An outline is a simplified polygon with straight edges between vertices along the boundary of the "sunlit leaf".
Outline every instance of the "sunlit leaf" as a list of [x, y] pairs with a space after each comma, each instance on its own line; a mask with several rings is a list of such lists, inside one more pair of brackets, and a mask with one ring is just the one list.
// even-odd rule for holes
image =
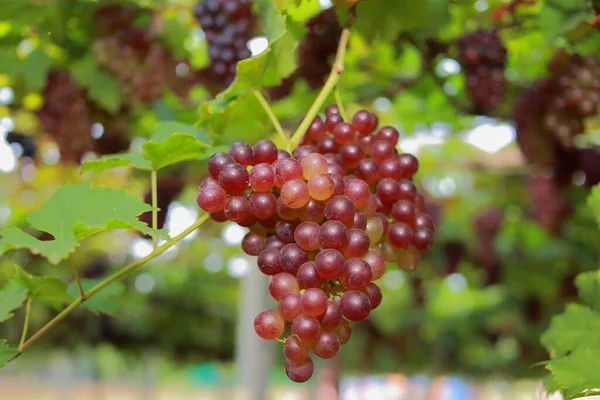
[[21, 306], [27, 297], [28, 289], [24, 287], [14, 280], [7, 282], [0, 291], [0, 322], [3, 322], [13, 317], [13, 311], [21, 307]]

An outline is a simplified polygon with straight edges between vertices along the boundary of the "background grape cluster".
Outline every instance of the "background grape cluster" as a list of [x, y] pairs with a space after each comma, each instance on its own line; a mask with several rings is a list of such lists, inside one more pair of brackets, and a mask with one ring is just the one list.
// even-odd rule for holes
[[397, 153], [399, 132], [389, 125], [377, 129], [379, 117], [365, 110], [359, 111], [346, 123], [336, 105], [327, 108], [324, 120], [319, 117], [314, 119], [301, 143], [292, 156], [267, 140], [261, 140], [252, 147], [242, 142], [235, 142], [227, 153], [217, 152], [207, 162], [211, 176], [202, 181], [197, 198], [199, 206], [217, 221], [232, 221], [251, 229], [242, 242], [242, 249], [249, 255], [258, 256], [257, 264], [261, 272], [272, 277], [269, 287], [270, 294], [279, 304], [278, 310], [266, 310], [257, 316], [254, 324], [257, 334], [264, 339], [283, 341], [286, 360], [285, 370], [290, 380], [303, 383], [312, 376], [314, 368], [310, 352], [323, 359], [334, 357], [351, 336], [350, 322], [363, 321], [381, 303], [382, 295], [375, 281], [382, 277], [386, 269], [386, 261], [395, 263], [405, 271], [414, 271], [420, 263], [421, 253], [427, 250], [433, 242], [433, 221], [424, 210], [424, 201], [412, 180], [418, 169], [418, 161], [411, 155]]
[[221, 89], [231, 83], [235, 77], [237, 62], [250, 57], [251, 54], [247, 47], [247, 43], [251, 36], [255, 18], [252, 13], [252, 0], [203, 0], [194, 7], [194, 15], [204, 31], [208, 45], [208, 52], [211, 63], [207, 68], [200, 72], [201, 77], [209, 85], [215, 85]]
[[496, 31], [477, 30], [460, 38], [457, 42], [460, 61], [465, 74], [467, 93], [475, 108], [475, 112], [480, 113], [496, 108], [502, 103], [504, 94], [507, 84], [504, 73], [507, 57], [507, 51]]

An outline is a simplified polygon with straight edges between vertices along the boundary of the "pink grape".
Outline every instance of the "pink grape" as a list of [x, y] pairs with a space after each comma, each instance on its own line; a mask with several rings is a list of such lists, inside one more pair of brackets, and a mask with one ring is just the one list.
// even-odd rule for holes
[[275, 339], [283, 334], [284, 328], [285, 323], [283, 318], [279, 312], [272, 310], [266, 310], [257, 315], [254, 321], [254, 327], [257, 334], [260, 337], [267, 340], [271, 340]]
[[307, 315], [311, 317], [316, 317], [322, 314], [326, 311], [327, 303], [327, 296], [323, 290], [316, 288], [308, 288], [305, 292], [301, 294], [301, 306], [303, 314]]
[[299, 292], [300, 288], [296, 278], [292, 275], [288, 273], [283, 272], [278, 274], [274, 276], [269, 284], [269, 291], [271, 295], [275, 300], [279, 301], [285, 296], [289, 294]]
[[297, 363], [290, 360], [286, 360], [285, 365], [285, 371], [288, 378], [294, 382], [298, 383], [302, 383], [307, 381], [311, 378], [314, 371], [314, 365], [312, 359], [309, 357], [305, 360]]
[[306, 205], [310, 199], [310, 195], [308, 187], [305, 182], [299, 179], [294, 179], [289, 181], [288, 181], [282, 186], [280, 195], [283, 203], [287, 206], [291, 208], [297, 209], [302, 207]]

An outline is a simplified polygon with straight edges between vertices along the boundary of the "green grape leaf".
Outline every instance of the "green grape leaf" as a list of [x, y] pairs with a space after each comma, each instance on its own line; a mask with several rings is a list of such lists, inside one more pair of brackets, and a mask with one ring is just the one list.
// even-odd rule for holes
[[122, 102], [119, 83], [116, 78], [107, 71], [100, 68], [96, 62], [93, 56], [86, 56], [73, 65], [71, 71], [78, 83], [88, 89], [88, 96], [101, 107], [110, 112], [114, 113], [120, 110]]
[[105, 170], [118, 167], [130, 167], [142, 170], [151, 171], [152, 169], [152, 164], [147, 160], [146, 160], [142, 154], [132, 153], [117, 153], [119, 154], [106, 155], [96, 159], [87, 160], [82, 164], [81, 169], [82, 172], [90, 172], [99, 173]]
[[395, 40], [398, 34], [415, 29], [431, 26], [439, 26], [445, 21], [441, 19], [446, 14], [440, 14], [438, 10], [448, 9], [447, 1], [433, 0], [424, 0], [420, 1], [408, 0], [397, 0], [393, 1], [385, 0], [372, 0], [370, 1], [361, 1], [357, 6], [357, 11], [356, 29], [365, 37], [370, 40], [377, 39], [389, 41]]
[[206, 132], [206, 131], [193, 125], [183, 123], [176, 121], [160, 121], [151, 137], [151, 140], [157, 142], [163, 142], [170, 136], [177, 133], [189, 134], [202, 143], [206, 143], [210, 142], [210, 138]]
[[143, 145], [143, 150], [144, 158], [150, 161], [154, 169], [160, 169], [175, 163], [186, 160], [195, 159], [201, 156], [209, 146], [198, 141], [193, 135], [182, 133], [174, 133], [161, 143], [151, 140]]
[[[126, 287], [124, 283], [119, 281], [116, 281], [104, 288], [93, 296], [82, 303], [82, 306], [93, 312], [115, 315], [120, 308], [120, 301], [119, 297], [125, 292]], [[82, 279], [81, 282], [84, 291], [87, 291], [102, 281], [104, 279], [100, 278], [98, 279]], [[79, 288], [75, 282], [68, 287], [67, 292], [72, 298], [79, 298]]]
[[593, 187], [591, 194], [588, 199], [588, 204], [591, 208], [593, 212], [596, 217], [598, 223], [600, 226], [600, 184], [599, 184]]
[[46, 203], [41, 209], [30, 213], [27, 217], [27, 221], [33, 228], [53, 235], [54, 240], [42, 241], [18, 228], [12, 227], [0, 231], [0, 255], [11, 249], [27, 248], [32, 252], [46, 257], [51, 263], [56, 264], [70, 255], [78, 247], [78, 242], [88, 236], [101, 231], [119, 229], [134, 229], [149, 235], [154, 235], [169, 240], [166, 230], [154, 230], [135, 218], [144, 212], [151, 211], [152, 207], [145, 203], [139, 198], [124, 190], [102, 187], [92, 187], [91, 182], [81, 184], [67, 184], [61, 187]]
[[63, 281], [55, 277], [46, 277], [34, 276], [28, 273], [18, 266], [14, 264], [13, 271], [13, 279], [20, 285], [28, 291], [30, 297], [36, 301], [49, 306], [55, 309], [60, 310], [64, 304], [73, 301], [66, 292], [67, 288], [67, 284]]
[[0, 339], [0, 369], [1, 369], [16, 356], [20, 353], [19, 352], [17, 348], [14, 348], [7, 346], [6, 341], [5, 339]]
[[23, 303], [27, 298], [28, 290], [17, 282], [11, 279], [0, 291], [0, 322], [3, 322], [13, 317], [13, 311], [21, 307]]
[[578, 289], [579, 297], [593, 308], [595, 311], [600, 312], [600, 270], [597, 270], [579, 274], [576, 279], [575, 283]]
[[600, 330], [600, 314], [596, 313], [588, 307], [581, 305], [572, 303], [567, 305], [564, 312], [553, 317], [549, 328], [541, 337], [542, 344], [546, 347], [553, 358], [560, 357], [581, 347], [600, 347], [600, 338], [597, 334]]
[[556, 39], [556, 37], [580, 30], [581, 27], [587, 25], [587, 22], [593, 20], [595, 15], [589, 0], [547, 0], [541, 10], [539, 19], [541, 30], [548, 41]]
[[558, 384], [554, 378], [551, 373], [548, 373], [543, 379], [543, 385], [547, 392], [551, 394], [560, 390], [561, 390], [561, 386]]
[[0, 58], [3, 62], [0, 62], [0, 73], [3, 73], [11, 75], [15, 75], [20, 72], [21, 66], [20, 62], [17, 57], [15, 47], [5, 46], [0, 46]]
[[[551, 371], [553, 379], [560, 385], [567, 398], [575, 396], [584, 391], [597, 388], [600, 382], [600, 363], [597, 362], [600, 360], [600, 347], [595, 346], [593, 347], [582, 347], [575, 350], [567, 356], [553, 360], [548, 363], [547, 368]], [[596, 332], [589, 332], [590, 336], [598, 333]]]
[[47, 55], [40, 47], [30, 53], [24, 60], [22, 64], [22, 71], [26, 86], [34, 91], [39, 91], [45, 86], [47, 73], [52, 64], [52, 58]]

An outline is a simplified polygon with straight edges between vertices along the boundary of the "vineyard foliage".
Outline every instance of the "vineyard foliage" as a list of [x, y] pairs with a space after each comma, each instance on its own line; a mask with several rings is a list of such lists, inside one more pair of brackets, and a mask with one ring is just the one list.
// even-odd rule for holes
[[[600, 277], [597, 272], [600, 243], [600, 3], [595, 0], [337, 0], [332, 3], [314, 0], [185, 0], [71, 1], [20, 0], [1, 3], [0, 15], [0, 366], [36, 349], [107, 341], [135, 353], [151, 345], [180, 360], [231, 359], [233, 350], [238, 278], [258, 263], [240, 254], [267, 251], [261, 235], [285, 235], [264, 221], [260, 235], [232, 245], [226, 234], [239, 226], [258, 226], [245, 203], [256, 186], [245, 181], [239, 191], [219, 175], [228, 150], [241, 170], [259, 162], [244, 162], [244, 146], [271, 141], [281, 150], [268, 165], [287, 153], [297, 158], [312, 152], [325, 153], [328, 174], [352, 175], [372, 192], [353, 198], [352, 213], [363, 213], [340, 230], [365, 231], [385, 254], [384, 241], [403, 247], [408, 225], [422, 229], [409, 246], [422, 261], [417, 271], [387, 263], [387, 272], [374, 285], [372, 271], [362, 284], [325, 285], [331, 299], [341, 285], [351, 289], [358, 302], [369, 296], [369, 318], [353, 326], [353, 338], [339, 354], [347, 371], [457, 372], [475, 375], [544, 376], [545, 387], [575, 399], [600, 386], [600, 339]], [[291, 209], [315, 206], [330, 199], [286, 198], [285, 180], [263, 189]], [[371, 197], [377, 213], [395, 219], [391, 233], [373, 238], [366, 202]], [[196, 198], [200, 185], [216, 183], [226, 188], [206, 191], [222, 200]], [[422, 197], [387, 199], [386, 191], [417, 191]], [[301, 193], [312, 177], [304, 169], [293, 183]], [[397, 156], [412, 166], [410, 174], [395, 176]], [[306, 228], [306, 240], [320, 228], [325, 214]], [[287, 373], [302, 381], [306, 370], [287, 365]], [[324, 243], [305, 244], [306, 259]], [[153, 282], [149, 290], [140, 290], [140, 278]], [[283, 332], [283, 322], [266, 313]], [[415, 211], [425, 216], [414, 225]], [[350, 259], [354, 250], [338, 250]], [[342, 342], [329, 331], [325, 338]], [[232, 206], [222, 212], [229, 195]], [[212, 220], [229, 221], [225, 228]], [[365, 265], [354, 261], [357, 272]]]

